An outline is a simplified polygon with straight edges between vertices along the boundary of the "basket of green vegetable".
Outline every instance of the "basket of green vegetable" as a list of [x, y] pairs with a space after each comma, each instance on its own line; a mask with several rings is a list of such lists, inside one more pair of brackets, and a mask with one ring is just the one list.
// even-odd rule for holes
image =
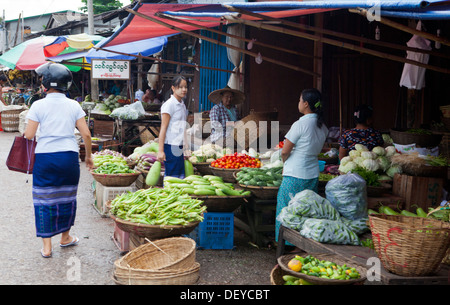
[[418, 147], [435, 147], [439, 145], [442, 139], [443, 135], [434, 133], [432, 131], [424, 129], [390, 129], [390, 135], [393, 140], [393, 142], [397, 144], [406, 145], [415, 143]]
[[282, 270], [295, 277], [306, 280], [309, 283], [317, 285], [349, 285], [359, 283], [365, 281], [367, 272], [366, 268], [351, 262], [339, 256], [331, 254], [313, 253], [308, 253], [307, 255], [289, 254], [278, 257], [278, 263]]
[[188, 234], [203, 220], [203, 213], [206, 209], [202, 201], [191, 197], [176, 189], [148, 188], [150, 189], [141, 189], [135, 192], [128, 192], [114, 198], [111, 202], [110, 216], [114, 219], [118, 227], [123, 231], [133, 233], [139, 236], [150, 238], [150, 240], [179, 235]]
[[129, 186], [134, 183], [140, 174], [141, 173], [131, 169], [126, 165], [115, 163], [108, 163], [110, 164], [105, 164], [98, 167], [90, 172], [95, 180], [104, 186], [114, 187], [125, 186]]
[[267, 200], [276, 198], [278, 193], [279, 187], [281, 185], [282, 177], [282, 167], [276, 167], [274, 168], [242, 168], [240, 172], [235, 173], [234, 176], [240, 187], [251, 192], [256, 198]]

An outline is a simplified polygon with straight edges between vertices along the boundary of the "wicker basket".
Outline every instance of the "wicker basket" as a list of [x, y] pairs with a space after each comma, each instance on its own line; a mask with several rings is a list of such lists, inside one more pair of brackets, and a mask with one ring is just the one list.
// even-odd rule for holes
[[272, 270], [270, 275], [270, 279], [271, 285], [284, 285], [285, 281], [283, 280], [283, 276], [285, 275], [289, 275], [289, 273], [285, 271], [277, 264]]
[[209, 166], [210, 170], [211, 170], [213, 175], [221, 177], [225, 183], [226, 182], [235, 183], [236, 181], [234, 174], [240, 171], [240, 169], [226, 169]]
[[386, 215], [369, 215], [369, 222], [373, 237], [374, 235], [375, 249], [385, 269], [395, 274], [403, 276], [424, 276], [434, 274], [438, 269], [443, 259], [450, 244], [450, 224], [429, 218]]
[[207, 212], [221, 212], [225, 213], [232, 212], [246, 202], [246, 198], [248, 198], [251, 196], [199, 196], [191, 195], [192, 198], [195, 198], [203, 201], [203, 205], [207, 206]]
[[125, 186], [129, 186], [135, 182], [138, 177], [141, 173], [139, 172], [132, 173], [114, 174], [104, 174], [94, 173], [92, 170], [91, 173], [93, 177], [96, 181], [104, 186], [115, 187]]
[[16, 109], [14, 110], [5, 110], [1, 112], [1, 126], [5, 132], [15, 132], [19, 131], [19, 126], [20, 120], [19, 116], [21, 112], [25, 111], [27, 109]]
[[298, 254], [289, 254], [281, 256], [277, 260], [279, 265], [283, 270], [289, 274], [305, 280], [311, 283], [318, 285], [349, 285], [359, 283], [365, 281], [366, 277], [367, 270], [366, 268], [356, 264], [337, 255], [330, 254], [314, 253], [307, 253], [310, 255], [320, 260], [327, 260], [335, 263], [339, 265], [343, 265], [345, 264], [349, 267], [354, 267], [359, 273], [361, 277], [357, 279], [342, 280], [321, 278], [319, 277], [307, 275], [300, 272], [296, 272], [288, 268], [288, 262]]
[[200, 222], [191, 223], [185, 226], [181, 225], [149, 225], [140, 223], [136, 223], [124, 220], [115, 216], [116, 215], [111, 215], [111, 217], [116, 223], [119, 228], [123, 231], [136, 234], [136, 235], [147, 238], [151, 240], [165, 238], [167, 237], [183, 235], [191, 233]]
[[439, 145], [442, 139], [443, 135], [441, 134], [421, 134], [406, 132], [405, 130], [401, 130], [391, 129], [390, 131], [390, 135], [394, 143], [403, 145], [414, 144], [420, 147], [435, 147]]
[[256, 186], [255, 186], [239, 184], [239, 186], [246, 190], [251, 191], [254, 196], [259, 199], [267, 200], [276, 199], [278, 193], [279, 187]]
[[211, 169], [210, 168], [210, 162], [202, 162], [200, 163], [193, 163], [194, 168], [202, 175], [213, 175], [213, 173]]
[[173, 237], [146, 243], [138, 247], [119, 259], [115, 261], [113, 278], [116, 283], [127, 285], [185, 285], [193, 284], [198, 281], [200, 264], [195, 261], [195, 253], [196, 245], [195, 241], [189, 238], [181, 237]]

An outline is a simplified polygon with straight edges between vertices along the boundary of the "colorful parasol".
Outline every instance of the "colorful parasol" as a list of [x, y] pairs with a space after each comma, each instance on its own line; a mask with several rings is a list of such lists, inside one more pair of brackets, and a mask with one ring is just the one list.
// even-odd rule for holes
[[66, 54], [74, 54], [75, 59], [67, 60], [66, 65], [72, 72], [77, 72], [83, 68], [86, 61], [84, 56], [87, 51], [104, 38], [104, 37], [97, 35], [89, 35], [85, 33], [80, 34], [60, 36], [56, 38], [53, 42], [44, 46], [44, 54], [48, 59], [52, 60], [52, 58], [62, 56]]
[[41, 65], [47, 62], [43, 51], [43, 47], [53, 41], [58, 37], [55, 36], [41, 36], [36, 38], [25, 41], [11, 49], [7, 51], [2, 55], [0, 57], [0, 64], [1, 64], [11, 69], [24, 70], [34, 70]]

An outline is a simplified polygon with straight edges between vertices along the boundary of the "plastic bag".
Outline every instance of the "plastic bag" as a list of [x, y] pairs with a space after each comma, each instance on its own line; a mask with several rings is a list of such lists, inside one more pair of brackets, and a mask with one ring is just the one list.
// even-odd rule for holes
[[359, 174], [349, 173], [348, 174], [339, 176], [328, 181], [325, 190], [326, 197], [334, 208], [344, 217], [353, 220], [365, 217], [367, 216], [367, 199], [366, 182]]
[[370, 230], [368, 224], [367, 226], [368, 217], [361, 218], [354, 220], [352, 220], [342, 217], [341, 220], [346, 226], [358, 235], [360, 235], [365, 232]]
[[296, 194], [289, 202], [288, 206], [290, 211], [295, 215], [306, 217], [321, 219], [327, 219], [336, 220], [340, 218], [340, 216], [338, 212], [331, 204], [327, 199], [322, 197], [313, 191], [311, 190], [305, 190]]
[[124, 120], [136, 120], [144, 116], [145, 114], [145, 110], [141, 102], [137, 100], [137, 102], [130, 104], [124, 106], [119, 108], [114, 109], [112, 113], [111, 112], [110, 117], [117, 118]]
[[342, 244], [359, 245], [361, 244], [360, 240], [355, 232], [348, 228], [341, 220], [337, 220], [319, 219], [307, 218], [304, 222], [300, 233], [303, 237], [310, 238], [319, 242], [324, 243]]
[[291, 229], [298, 231], [300, 231], [306, 219], [306, 218], [293, 214], [291, 210], [289, 209], [289, 205], [281, 210], [278, 216], [277, 215], [277, 220], [284, 226]]

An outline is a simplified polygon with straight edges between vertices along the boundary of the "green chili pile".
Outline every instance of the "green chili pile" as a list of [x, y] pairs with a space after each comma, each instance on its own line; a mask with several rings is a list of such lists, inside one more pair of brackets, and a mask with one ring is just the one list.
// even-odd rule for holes
[[188, 195], [182, 193], [182, 190], [174, 189], [149, 188], [147, 189], [141, 189], [135, 192], [128, 192], [121, 195], [112, 200], [110, 213], [122, 219], [133, 222], [154, 225], [186, 225], [190, 223], [203, 220], [203, 212], [206, 210], [206, 206], [202, 205], [203, 201], [192, 198]]

